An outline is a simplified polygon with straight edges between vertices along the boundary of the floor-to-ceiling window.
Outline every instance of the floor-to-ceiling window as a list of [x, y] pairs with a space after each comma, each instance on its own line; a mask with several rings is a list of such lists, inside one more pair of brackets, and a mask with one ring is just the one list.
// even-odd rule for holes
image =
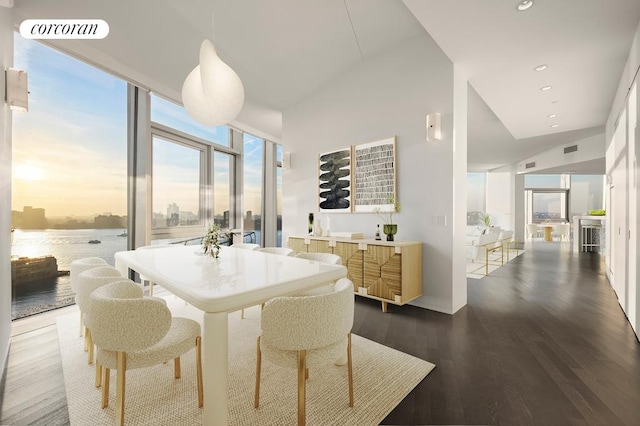
[[263, 199], [264, 165], [264, 156], [265, 144], [264, 140], [255, 136], [245, 133], [243, 137], [243, 219], [244, 237], [246, 241], [255, 242], [262, 244], [263, 213], [262, 215]]
[[126, 249], [127, 175], [127, 123], [126, 82], [33, 40], [26, 40], [16, 33], [14, 67], [27, 71], [29, 83], [29, 112], [13, 113], [12, 227], [12, 265], [15, 275], [12, 291], [12, 319], [75, 303], [67, 272], [72, 259], [97, 255], [112, 264], [114, 252]]
[[569, 221], [568, 208], [570, 182], [569, 175], [554, 175], [528, 174], [524, 176], [525, 190], [526, 213], [527, 223], [556, 222], [565, 222]]

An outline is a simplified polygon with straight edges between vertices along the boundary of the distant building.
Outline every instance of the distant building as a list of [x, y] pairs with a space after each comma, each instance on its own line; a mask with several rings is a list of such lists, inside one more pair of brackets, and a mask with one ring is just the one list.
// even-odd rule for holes
[[31, 206], [24, 206], [22, 212], [16, 211], [12, 211], [12, 223], [14, 228], [27, 229], [45, 229], [49, 226], [45, 214], [45, 209], [41, 208], [34, 208]]
[[180, 223], [180, 215], [179, 206], [175, 203], [170, 203], [167, 208], [166, 225], [169, 226], [178, 226]]
[[95, 217], [94, 224], [95, 228], [126, 228], [127, 224], [126, 223], [126, 215], [125, 217], [117, 215], [107, 214], [99, 215]]

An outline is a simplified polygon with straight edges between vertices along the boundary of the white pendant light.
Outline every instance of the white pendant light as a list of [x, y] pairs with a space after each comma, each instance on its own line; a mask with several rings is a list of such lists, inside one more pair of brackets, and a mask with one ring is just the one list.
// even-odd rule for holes
[[242, 108], [244, 100], [244, 88], [238, 75], [225, 63], [219, 58], [211, 41], [205, 39], [201, 44], [199, 60], [199, 65], [192, 70], [185, 80], [182, 90], [182, 99], [184, 107], [193, 118], [198, 122], [205, 125], [215, 126], [225, 124], [233, 120], [238, 114]]

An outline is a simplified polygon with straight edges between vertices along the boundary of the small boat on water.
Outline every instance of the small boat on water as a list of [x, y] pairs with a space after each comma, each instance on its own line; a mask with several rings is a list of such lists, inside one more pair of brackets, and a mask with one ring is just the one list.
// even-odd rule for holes
[[102, 242], [99, 240], [89, 240], [88, 243], [91, 244], [99, 244]]
[[126, 231], [118, 235], [120, 237], [127, 237], [128, 235], [128, 234]]

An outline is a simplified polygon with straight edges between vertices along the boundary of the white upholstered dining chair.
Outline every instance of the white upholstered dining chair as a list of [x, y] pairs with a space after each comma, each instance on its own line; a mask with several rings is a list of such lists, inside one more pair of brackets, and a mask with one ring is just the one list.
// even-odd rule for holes
[[230, 246], [238, 249], [255, 250], [261, 247], [260, 246], [259, 244], [249, 243], [237, 243]]
[[156, 298], [143, 296], [142, 287], [129, 280], [116, 282], [99, 288], [91, 294], [91, 328], [94, 341], [98, 349], [96, 359], [104, 368], [102, 391], [102, 408], [108, 407], [109, 395], [110, 369], [116, 369], [116, 425], [124, 425], [125, 413], [125, 379], [127, 370], [142, 368], [174, 360], [174, 377], [181, 378], [180, 357], [196, 347], [196, 360], [198, 399], [198, 406], [203, 407], [203, 390], [201, 356], [201, 330], [198, 322], [187, 318], [173, 317], [166, 305]]
[[554, 230], [553, 235], [559, 238], [560, 241], [564, 241], [569, 242], [570, 240], [570, 234], [571, 228], [570, 230], [571, 225], [567, 223], [568, 224], [559, 224], [554, 227]]
[[[77, 292], [75, 300], [83, 315], [82, 316], [85, 334], [85, 350], [88, 350], [88, 364], [93, 364], [94, 346], [92, 342], [91, 330], [89, 324], [90, 323], [91, 311], [89, 304], [89, 298], [92, 292], [98, 288], [116, 281], [125, 279], [118, 270], [111, 266], [107, 265], [88, 269], [80, 273], [77, 278]], [[99, 380], [96, 380], [96, 385], [99, 386]]]
[[543, 232], [538, 225], [534, 223], [535, 224], [527, 224], [527, 233], [531, 239], [540, 238], [542, 238], [543, 234]]
[[293, 250], [285, 247], [266, 247], [262, 248], [257, 248], [254, 250], [258, 251], [268, 253], [285, 256], [292, 256], [294, 252]]
[[[295, 257], [308, 260], [313, 261], [330, 264], [342, 265], [342, 261], [340, 256], [329, 253], [304, 252], [298, 253]], [[334, 290], [334, 283], [329, 283], [320, 287], [316, 287], [316, 288], [299, 293], [297, 296], [305, 296], [316, 295], [333, 292]]]
[[295, 257], [310, 260], [316, 261], [329, 264], [335, 264], [340, 265], [342, 264], [341, 257], [337, 255], [329, 253], [302, 252], [295, 255]]
[[[77, 294], [77, 283], [78, 275], [85, 270], [90, 269], [101, 266], [108, 266], [107, 262], [103, 259], [98, 257], [87, 257], [73, 260], [70, 265], [70, 284], [73, 292]], [[80, 331], [79, 335], [82, 336], [84, 328], [82, 316], [82, 310], [80, 310]]]
[[336, 283], [334, 292], [315, 296], [297, 297], [276, 297], [266, 303], [261, 315], [261, 324], [262, 332], [257, 341], [256, 380], [254, 406], [259, 408], [260, 390], [260, 380], [262, 357], [280, 366], [298, 369], [298, 425], [304, 425], [306, 421], [306, 381], [308, 369], [334, 364], [336, 359], [347, 353], [349, 407], [354, 406], [351, 348], [351, 331], [354, 315], [354, 304], [353, 283], [346, 277]]

